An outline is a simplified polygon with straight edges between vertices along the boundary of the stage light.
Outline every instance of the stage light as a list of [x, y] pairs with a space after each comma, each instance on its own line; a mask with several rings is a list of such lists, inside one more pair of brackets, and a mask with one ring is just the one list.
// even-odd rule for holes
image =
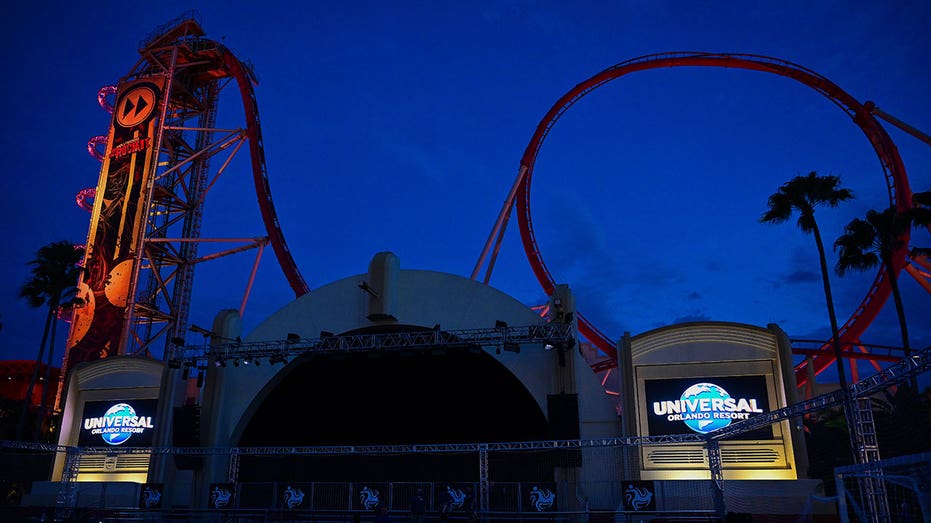
[[251, 363], [251, 359], [248, 357], [246, 357], [242, 359], [244, 365], [248, 365]]
[[362, 290], [367, 293], [374, 298], [378, 300], [379, 294], [372, 288], [371, 288], [367, 282], [363, 280], [359, 282], [358, 287]]
[[198, 388], [202, 387], [204, 382], [205, 374], [203, 370], [200, 370], [197, 375], [197, 379], [196, 384]]
[[255, 357], [254, 362], [256, 366], [260, 366], [261, 362], [261, 358], [256, 358]]
[[333, 337], [335, 336], [334, 333], [327, 331], [321, 331], [320, 333], [320, 337], [321, 339], [326, 338]]
[[177, 369], [181, 367], [181, 361], [177, 359], [170, 359], [168, 362], [168, 367], [172, 369]]
[[176, 336], [171, 338], [171, 342], [176, 346], [177, 346], [181, 347], [185, 345], [185, 341], [184, 337]]
[[433, 328], [434, 331], [440, 331], [441, 329], [441, 328], [440, 324], [435, 324]]
[[239, 365], [239, 361], [238, 359], [234, 359], [233, 361], [233, 365], [236, 367], [240, 366]]
[[506, 351], [510, 352], [519, 353], [520, 351], [520, 346], [518, 343], [514, 342], [504, 342], [503, 345], [503, 349]]
[[298, 334], [294, 333], [288, 333], [287, 336], [287, 342], [290, 343], [295, 343], [299, 342], [301, 338]]
[[189, 366], [185, 366], [183, 371], [182, 374], [182, 380], [188, 380], [190, 375], [190, 368]]
[[508, 326], [507, 322], [500, 320], [496, 320], [495, 324], [495, 328], [498, 329], [506, 329], [509, 327]]
[[287, 361], [286, 357], [282, 354], [278, 353], [273, 355], [269, 358], [269, 363], [273, 365], [277, 363], [281, 363], [283, 364], [287, 363]]
[[546, 351], [550, 351], [554, 350], [555, 347], [551, 344], [545, 344], [544, 348]]

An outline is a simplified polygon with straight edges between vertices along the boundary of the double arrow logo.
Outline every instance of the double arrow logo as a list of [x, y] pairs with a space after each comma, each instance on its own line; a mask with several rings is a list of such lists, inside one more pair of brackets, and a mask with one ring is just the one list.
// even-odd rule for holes
[[121, 101], [118, 107], [116, 122], [123, 127], [132, 127], [147, 120], [151, 115], [155, 107], [156, 94], [153, 88], [148, 86], [139, 86], [132, 89], [121, 97]]

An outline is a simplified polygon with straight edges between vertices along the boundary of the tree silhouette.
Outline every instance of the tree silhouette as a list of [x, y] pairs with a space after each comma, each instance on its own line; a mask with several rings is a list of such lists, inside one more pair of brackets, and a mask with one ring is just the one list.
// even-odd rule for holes
[[[31, 402], [43, 356], [47, 350], [45, 378], [42, 389], [42, 400], [40, 413], [44, 413], [47, 405], [47, 390], [55, 344], [57, 315], [62, 305], [71, 305], [75, 303], [76, 284], [83, 269], [78, 265], [83, 258], [84, 248], [77, 247], [70, 241], [63, 240], [54, 242], [39, 248], [34, 259], [29, 262], [31, 275], [23, 284], [20, 291], [20, 297], [25, 298], [31, 307], [47, 306], [46, 320], [33, 372], [27, 390], [16, 434], [17, 439], [22, 439], [29, 407]], [[39, 428], [43, 418], [39, 416]]]
[[914, 193], [912, 199], [913, 204], [917, 207], [920, 206], [931, 207], [931, 190], [922, 192]]
[[[889, 281], [899, 322], [903, 351], [906, 358], [911, 356], [911, 351], [905, 314], [900, 290], [893, 264], [894, 255], [908, 248], [908, 234], [913, 227], [931, 224], [931, 209], [912, 208], [900, 213], [894, 206], [881, 211], [871, 210], [867, 212], [865, 219], [856, 218], [847, 224], [844, 234], [835, 241], [834, 250], [840, 255], [834, 269], [842, 277], [851, 270], [863, 271], [872, 269], [881, 264]], [[925, 255], [931, 253], [931, 249], [916, 248], [916, 254], [926, 251]], [[912, 388], [917, 390], [917, 378], [913, 378]]]
[[813, 171], [807, 175], [795, 177], [781, 186], [777, 192], [768, 197], [768, 209], [759, 220], [764, 223], [778, 224], [787, 221], [795, 211], [799, 213], [797, 224], [804, 234], [813, 234], [818, 251], [824, 291], [830, 320], [834, 353], [841, 388], [847, 391], [847, 382], [843, 363], [836, 317], [832, 296], [823, 242], [814, 214], [816, 208], [823, 205], [836, 208], [840, 202], [853, 198], [852, 192], [848, 189], [839, 187], [840, 179], [834, 175], [822, 176]]
[[[915, 220], [918, 225], [923, 225], [931, 231], [931, 202], [931, 190], [912, 194], [912, 199], [913, 207], [908, 211], [916, 216]], [[918, 247], [914, 247], [909, 254], [911, 258], [924, 257], [926, 258], [931, 257], [931, 248]]]

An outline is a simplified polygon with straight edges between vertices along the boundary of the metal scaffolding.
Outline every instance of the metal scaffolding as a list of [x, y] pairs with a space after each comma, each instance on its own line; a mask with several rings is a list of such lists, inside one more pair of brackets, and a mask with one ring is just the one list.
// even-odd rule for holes
[[264, 358], [269, 358], [271, 363], [284, 362], [290, 358], [306, 354], [327, 354], [378, 351], [410, 351], [472, 349], [486, 347], [518, 352], [522, 345], [542, 345], [546, 350], [565, 351], [574, 346], [575, 342], [573, 325], [566, 323], [546, 323], [537, 325], [455, 330], [443, 330], [437, 329], [421, 331], [368, 334], [324, 335], [314, 338], [301, 338], [296, 335], [289, 335], [286, 339], [246, 343], [236, 340], [214, 337], [219, 343], [191, 346], [181, 346], [173, 348], [169, 364], [179, 368], [181, 364], [202, 368], [211, 362], [221, 367], [229, 361]]

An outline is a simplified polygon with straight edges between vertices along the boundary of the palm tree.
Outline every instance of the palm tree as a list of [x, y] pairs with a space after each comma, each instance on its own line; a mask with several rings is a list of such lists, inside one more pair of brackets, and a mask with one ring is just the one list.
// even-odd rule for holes
[[914, 193], [912, 199], [913, 204], [917, 207], [921, 206], [926, 207], [931, 207], [931, 190], [923, 192]]
[[[893, 256], [907, 247], [907, 234], [913, 227], [931, 224], [931, 209], [913, 208], [901, 213], [893, 206], [882, 211], [868, 210], [865, 219], [855, 218], [845, 228], [845, 233], [834, 242], [834, 250], [840, 254], [834, 270], [842, 277], [851, 270], [863, 271], [874, 268], [881, 263], [889, 281], [897, 313], [902, 339], [903, 354], [907, 358], [911, 356], [908, 332], [901, 294], [893, 266]], [[931, 249], [916, 248], [911, 255], [930, 254]], [[913, 378], [913, 389], [917, 391], [917, 378]]]
[[55, 344], [56, 326], [56, 317], [62, 305], [70, 305], [75, 303], [76, 285], [82, 269], [79, 265], [83, 258], [83, 248], [77, 247], [71, 242], [63, 240], [53, 242], [38, 249], [35, 259], [27, 263], [32, 266], [31, 275], [24, 283], [20, 291], [20, 297], [26, 299], [30, 306], [37, 308], [47, 304], [48, 309], [41, 342], [37, 354], [36, 362], [26, 394], [23, 409], [17, 429], [17, 439], [22, 439], [27, 413], [38, 377], [39, 370], [47, 346], [46, 374], [42, 392], [41, 412], [45, 412], [47, 401], [47, 390]]
[[768, 198], [768, 209], [759, 220], [764, 223], [778, 224], [787, 221], [795, 210], [799, 213], [798, 226], [804, 234], [813, 233], [818, 250], [825, 296], [830, 320], [834, 353], [837, 365], [840, 386], [842, 390], [847, 391], [847, 382], [843, 363], [836, 317], [834, 308], [822, 238], [814, 216], [815, 209], [822, 205], [837, 207], [840, 202], [853, 198], [852, 192], [848, 189], [839, 187], [840, 179], [834, 175], [820, 176], [814, 170], [805, 176], [797, 176], [782, 185], [777, 191]]

